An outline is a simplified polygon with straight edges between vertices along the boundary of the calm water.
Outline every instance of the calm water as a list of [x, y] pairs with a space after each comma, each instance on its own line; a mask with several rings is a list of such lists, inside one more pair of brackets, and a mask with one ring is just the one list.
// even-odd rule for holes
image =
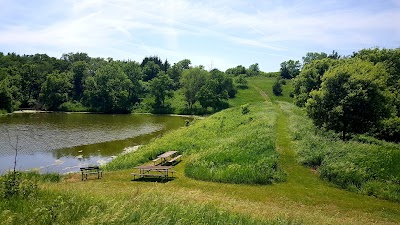
[[142, 115], [117, 115], [49, 113], [35, 113], [31, 114], [14, 114], [0, 117], [0, 174], [14, 167], [15, 146], [18, 138], [17, 170], [37, 169], [43, 172], [51, 172], [66, 173], [78, 171], [79, 167], [91, 165], [100, 165], [108, 162], [123, 152], [135, 150], [137, 146], [148, 143], [151, 139], [160, 136], [170, 130], [184, 126], [186, 118], [174, 116]]

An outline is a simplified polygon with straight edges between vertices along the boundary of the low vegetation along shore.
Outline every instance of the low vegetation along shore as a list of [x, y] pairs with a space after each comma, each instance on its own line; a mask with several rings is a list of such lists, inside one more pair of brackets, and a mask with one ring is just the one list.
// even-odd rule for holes
[[[2, 176], [2, 183], [0, 207], [0, 221], [6, 224], [170, 224], [400, 224], [399, 181], [400, 151], [398, 145], [380, 141], [364, 136], [357, 136], [349, 141], [342, 141], [333, 134], [316, 130], [303, 111], [292, 104], [289, 95], [291, 83], [283, 84], [283, 96], [274, 96], [271, 89], [276, 79], [263, 77], [248, 78], [249, 88], [241, 90], [229, 102], [232, 107], [201, 120], [195, 120], [188, 126], [172, 132], [131, 153], [120, 156], [106, 166], [103, 179], [91, 179], [82, 183], [80, 174], [39, 176], [31, 173], [15, 179], [10, 175]], [[133, 167], [151, 162], [157, 155], [171, 149], [177, 150], [183, 154], [182, 161], [174, 167], [176, 178], [168, 182], [154, 182], [132, 181]], [[19, 185], [12, 185], [14, 180], [20, 181]], [[6, 187], [17, 187], [13, 191]]]

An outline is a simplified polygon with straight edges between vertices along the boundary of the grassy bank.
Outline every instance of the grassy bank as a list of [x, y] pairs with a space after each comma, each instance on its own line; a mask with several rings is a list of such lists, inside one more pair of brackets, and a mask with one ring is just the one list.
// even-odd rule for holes
[[232, 183], [267, 184], [276, 181], [280, 181], [284, 180], [285, 174], [279, 169], [278, 162], [278, 155], [275, 149], [275, 128], [276, 114], [270, 104], [261, 103], [228, 109], [213, 115], [203, 120], [195, 121], [194, 124], [168, 134], [161, 139], [155, 141], [136, 152], [118, 157], [105, 167], [109, 170], [126, 169], [147, 162], [163, 152], [170, 150], [177, 150], [185, 156], [187, 164], [185, 174], [190, 177], [203, 180]]
[[393, 201], [400, 202], [400, 146], [395, 144], [375, 140], [368, 137], [359, 137], [344, 143], [334, 134], [316, 130], [312, 123], [304, 114], [301, 110], [290, 104], [284, 103], [279, 103], [289, 116], [290, 124], [290, 132], [298, 153], [299, 162], [305, 165], [316, 169], [322, 178], [335, 184], [342, 188], [359, 193], [374, 196]]
[[34, 199], [26, 200], [27, 199], [16, 198], [0, 202], [0, 221], [4, 224], [287, 224], [290, 222], [283, 220], [277, 220], [265, 221], [254, 219], [248, 216], [242, 215], [224, 210], [218, 210], [215, 206], [208, 204], [195, 204], [189, 203], [175, 195], [166, 196], [161, 193], [156, 192], [143, 194], [133, 192], [127, 201], [119, 198], [115, 199], [107, 197], [91, 197], [84, 195], [73, 193], [63, 193], [55, 191], [41, 191]]

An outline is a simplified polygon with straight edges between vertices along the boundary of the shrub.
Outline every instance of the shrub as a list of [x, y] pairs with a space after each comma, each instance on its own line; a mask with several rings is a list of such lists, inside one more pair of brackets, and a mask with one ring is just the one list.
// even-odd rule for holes
[[59, 110], [63, 111], [72, 112], [83, 112], [90, 111], [88, 107], [85, 107], [82, 103], [74, 101], [75, 102], [66, 102], [62, 104], [59, 106]]
[[21, 174], [18, 172], [8, 172], [0, 178], [0, 194], [1, 198], [6, 199], [17, 198], [21, 197], [22, 198], [28, 198], [37, 194], [38, 188], [37, 182], [35, 180], [23, 179], [21, 178]]
[[238, 88], [242, 89], [246, 89], [248, 86], [248, 82], [245, 75], [243, 74], [238, 76], [234, 79], [234, 81], [235, 83]]
[[283, 90], [282, 88], [282, 84], [280, 80], [281, 79], [277, 79], [273, 85], [272, 88], [274, 95], [278, 96], [282, 95]]
[[242, 109], [242, 114], [244, 115], [250, 112], [249, 107], [249, 106], [250, 105], [246, 104], [241, 107]]
[[400, 142], [400, 117], [394, 117], [382, 121], [381, 124], [379, 131], [376, 133], [378, 133], [378, 137], [388, 141], [396, 142]]

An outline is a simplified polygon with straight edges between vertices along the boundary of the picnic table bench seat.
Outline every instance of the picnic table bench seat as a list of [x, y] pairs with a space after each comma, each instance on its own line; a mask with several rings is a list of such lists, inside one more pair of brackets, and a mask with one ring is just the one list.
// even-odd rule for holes
[[157, 174], [141, 173], [132, 173], [131, 175], [135, 176], [134, 177], [135, 180], [137, 175], [139, 178], [148, 177], [156, 177], [163, 178], [167, 177], [167, 174]]
[[183, 156], [181, 155], [179, 155], [169, 160], [168, 163], [174, 163], [175, 162]]
[[104, 171], [100, 170], [99, 166], [90, 166], [88, 167], [81, 167], [80, 169], [82, 177], [82, 181], [83, 181], [85, 177], [86, 181], [88, 179], [88, 175], [93, 174], [97, 174], [97, 178], [99, 179], [102, 178], [103, 174], [102, 172]]
[[152, 160], [154, 162], [154, 166], [155, 165], [159, 164], [157, 162], [162, 159], [158, 157]]

